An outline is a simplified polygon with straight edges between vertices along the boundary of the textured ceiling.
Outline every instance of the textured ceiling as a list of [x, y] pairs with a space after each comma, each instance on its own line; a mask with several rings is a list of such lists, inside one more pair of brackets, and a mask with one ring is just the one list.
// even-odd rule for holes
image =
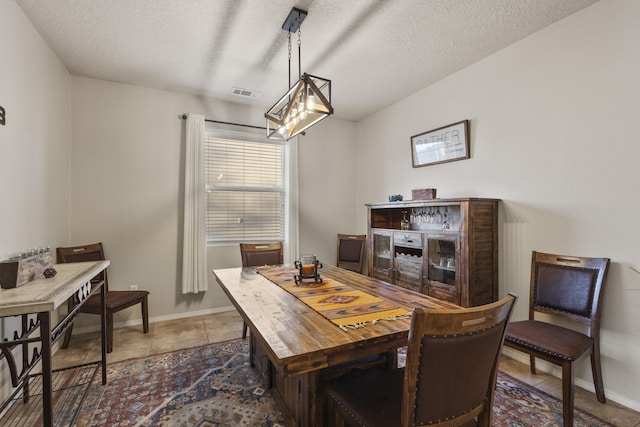
[[[269, 107], [287, 90], [287, 32], [280, 27], [293, 6], [309, 11], [302, 27], [302, 71], [332, 80], [332, 101], [337, 118], [359, 120], [565, 17], [593, 4], [597, 0], [105, 0], [15, 0], [71, 74], [212, 97]], [[231, 95], [232, 86], [262, 92], [260, 99], [246, 99]], [[292, 38], [292, 83], [298, 78], [296, 33]]]

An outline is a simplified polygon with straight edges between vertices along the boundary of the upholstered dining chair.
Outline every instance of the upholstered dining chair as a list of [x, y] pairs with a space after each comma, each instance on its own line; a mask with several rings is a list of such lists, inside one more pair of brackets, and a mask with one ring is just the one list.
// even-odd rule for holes
[[493, 400], [496, 383], [499, 357], [507, 325], [517, 297], [509, 295], [500, 301], [485, 305], [456, 310], [429, 310], [417, 308], [413, 311], [409, 336], [405, 368], [374, 372], [368, 375], [351, 378], [347, 377], [330, 383], [327, 390], [327, 416], [331, 425], [376, 426], [384, 427], [429, 425], [440, 426], [476, 425], [490, 427], [492, 422]]
[[[574, 408], [574, 364], [589, 355], [597, 399], [602, 403], [606, 403], [601, 369], [600, 350], [600, 326], [602, 294], [610, 261], [608, 258], [592, 258], [549, 254], [533, 251], [532, 256], [530, 285], [529, 320], [514, 321], [508, 326], [504, 345], [529, 354], [531, 374], [536, 374], [535, 357], [562, 367], [563, 426], [573, 426]], [[554, 318], [560, 318], [573, 321], [586, 327], [585, 333], [548, 322]], [[535, 318], [535, 313], [546, 314], [545, 321]]]
[[[100, 279], [104, 278], [104, 282], [106, 299], [106, 320], [107, 352], [112, 352], [113, 348], [113, 314], [120, 311], [141, 303], [143, 329], [145, 334], [149, 332], [148, 313], [148, 299], [149, 291], [141, 290], [119, 290], [115, 291], [109, 290], [106, 269], [95, 279]], [[56, 250], [58, 263], [82, 262], [104, 260], [105, 258], [102, 242], [88, 245], [69, 247], [58, 247]], [[90, 296], [80, 309], [81, 313], [101, 314], [100, 294]], [[65, 334], [62, 346], [62, 348], [67, 348], [70, 342], [73, 325], [70, 325]], [[74, 306], [71, 298], [68, 302], [69, 310]]]
[[[283, 242], [270, 242], [268, 243], [240, 243], [240, 249], [242, 262], [242, 266], [246, 267], [283, 264]], [[243, 322], [243, 329], [242, 338], [246, 340], [247, 332], [247, 324]]]
[[366, 235], [360, 235], [338, 234], [337, 263], [338, 267], [358, 272], [362, 274], [364, 265], [364, 254]]

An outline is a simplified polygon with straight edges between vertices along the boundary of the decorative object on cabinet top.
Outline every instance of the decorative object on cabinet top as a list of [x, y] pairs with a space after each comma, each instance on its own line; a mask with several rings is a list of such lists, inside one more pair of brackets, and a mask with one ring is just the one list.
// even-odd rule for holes
[[413, 189], [412, 192], [412, 199], [415, 200], [431, 200], [436, 199], [436, 194], [437, 190], [434, 188], [426, 188], [422, 189]]

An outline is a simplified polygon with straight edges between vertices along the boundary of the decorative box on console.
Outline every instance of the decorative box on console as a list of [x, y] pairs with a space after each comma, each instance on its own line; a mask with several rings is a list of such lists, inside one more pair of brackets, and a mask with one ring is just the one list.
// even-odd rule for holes
[[426, 188], [424, 189], [413, 189], [412, 192], [412, 199], [415, 200], [429, 200], [436, 199], [436, 189], [434, 188]]
[[53, 258], [51, 250], [46, 251], [22, 258], [12, 258], [0, 262], [0, 287], [7, 289], [18, 287], [43, 275], [44, 271], [53, 265]]

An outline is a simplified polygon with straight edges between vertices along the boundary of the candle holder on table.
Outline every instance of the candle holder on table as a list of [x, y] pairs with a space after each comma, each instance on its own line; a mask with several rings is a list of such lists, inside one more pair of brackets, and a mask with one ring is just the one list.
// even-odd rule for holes
[[313, 282], [317, 284], [322, 283], [322, 278], [320, 278], [318, 271], [319, 268], [322, 268], [322, 264], [316, 259], [315, 255], [301, 255], [299, 260], [294, 261], [294, 266], [298, 269], [298, 273], [294, 277], [295, 282], [298, 286], [305, 281], [313, 280]]

